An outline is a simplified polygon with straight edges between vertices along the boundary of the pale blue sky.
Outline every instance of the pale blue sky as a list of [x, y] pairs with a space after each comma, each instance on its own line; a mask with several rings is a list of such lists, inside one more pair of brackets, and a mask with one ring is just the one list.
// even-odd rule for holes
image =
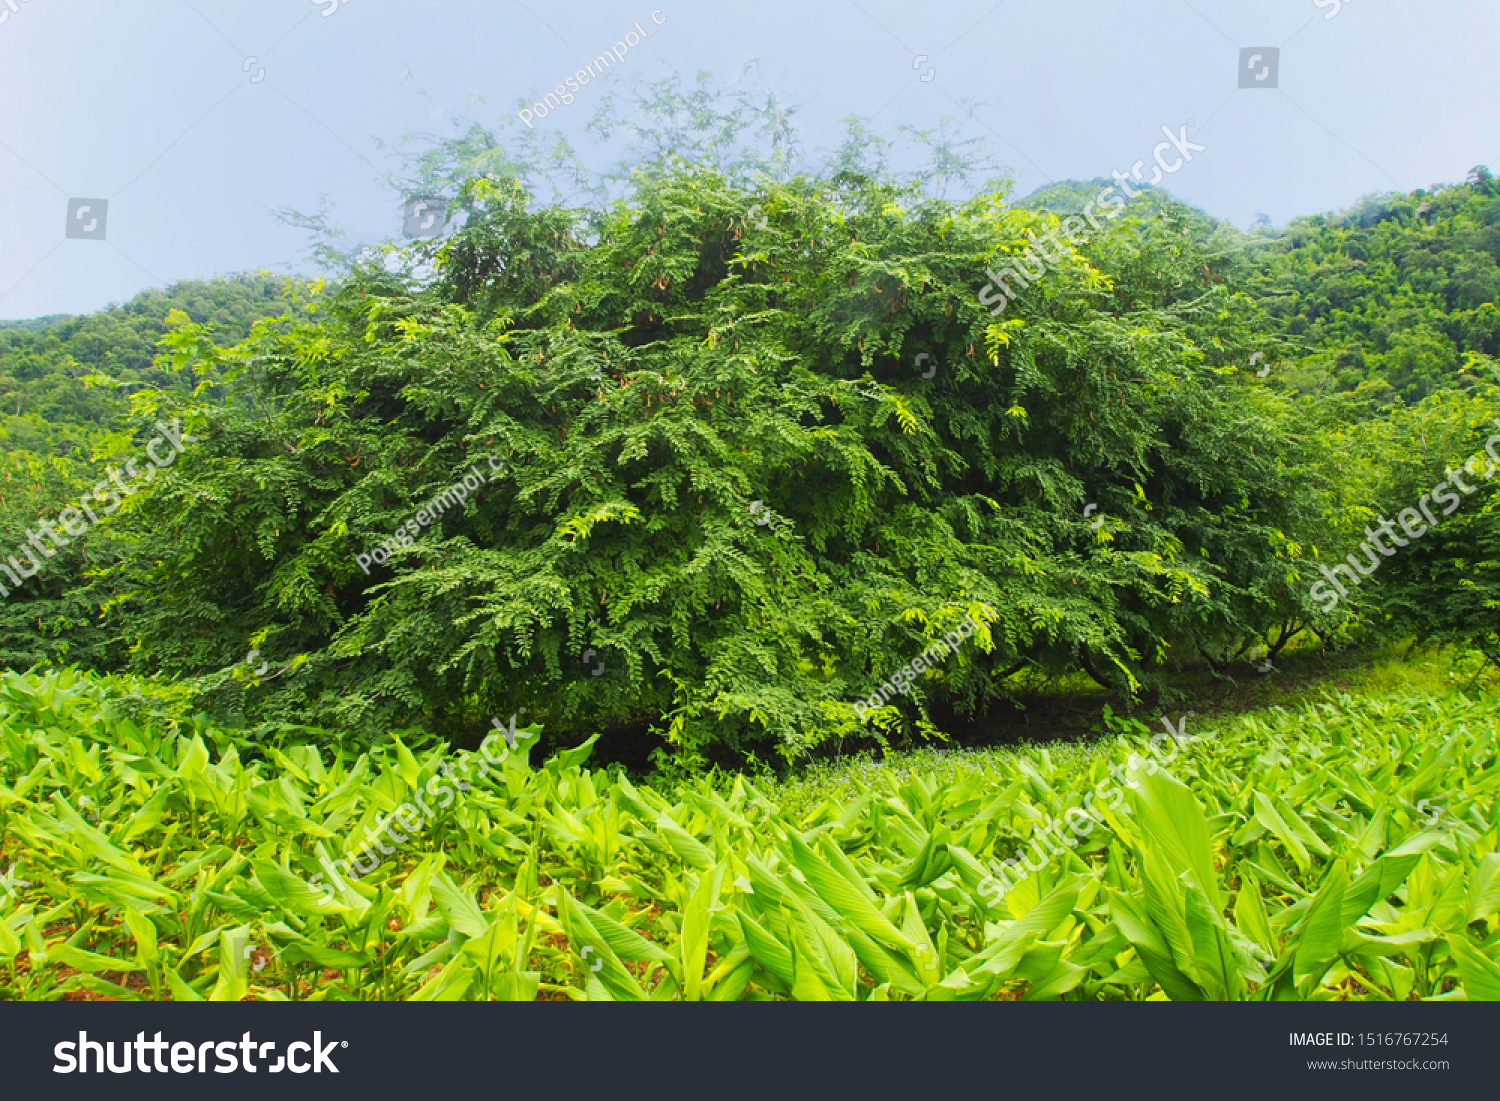
[[[1244, 227], [1261, 210], [1275, 221], [1345, 206], [1368, 192], [1459, 181], [1476, 162], [1500, 169], [1500, 4], [1492, 0], [1345, 0], [1333, 19], [1334, 0], [1085, 0], [1039, 3], [1034, 0], [766, 0], [732, 5], [691, 0], [347, 0], [325, 18], [323, 0], [0, 0], [0, 251], [0, 319], [92, 310], [180, 278], [295, 265], [307, 239], [270, 216], [277, 207], [311, 210], [327, 195], [336, 221], [361, 240], [400, 234], [399, 202], [384, 180], [400, 161], [381, 145], [418, 130], [442, 131], [452, 112], [498, 122], [529, 92], [551, 88], [659, 10], [660, 33], [630, 50], [623, 73], [710, 72], [732, 79], [750, 57], [761, 59], [756, 84], [770, 83], [794, 103], [807, 145], [833, 145], [847, 114], [875, 115], [875, 129], [892, 134], [899, 123], [928, 128], [965, 98], [987, 101], [968, 130], [992, 136], [1022, 195], [1049, 180], [1099, 176], [1150, 156], [1163, 125], [1196, 121], [1191, 137], [1207, 148], [1167, 182], [1177, 195]], [[1240, 47], [1281, 46], [1279, 89], [1236, 90]], [[63, 238], [69, 197], [110, 199], [106, 242]], [[537, 126], [560, 129], [588, 149], [581, 132], [606, 84], [593, 84]]]

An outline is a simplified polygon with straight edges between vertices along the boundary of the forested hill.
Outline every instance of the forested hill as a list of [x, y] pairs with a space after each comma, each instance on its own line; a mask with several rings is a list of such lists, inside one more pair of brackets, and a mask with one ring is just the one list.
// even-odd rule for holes
[[1451, 386], [1475, 352], [1493, 357], [1500, 349], [1500, 185], [1483, 165], [1472, 170], [1466, 184], [1370, 197], [1345, 211], [1296, 219], [1275, 239], [1262, 262], [1266, 280], [1255, 289], [1299, 360], [1298, 383], [1349, 390], [1368, 380], [1386, 380], [1408, 402]]
[[[148, 289], [123, 305], [80, 316], [58, 316], [22, 321], [0, 321], [0, 448], [59, 456], [81, 456], [91, 434], [116, 428], [121, 404], [107, 389], [83, 386], [81, 378], [101, 373], [121, 383], [176, 388], [191, 386], [191, 378], [152, 369], [171, 309], [180, 310], [195, 322], [209, 325], [217, 341], [226, 345], [244, 339], [256, 319], [285, 313], [284, 278], [256, 272], [209, 280], [183, 280], [164, 290]], [[136, 387], [125, 385], [120, 389], [127, 394]]]
[[[1473, 352], [1494, 357], [1500, 348], [1500, 185], [1485, 166], [1478, 166], [1464, 184], [1369, 196], [1346, 210], [1297, 218], [1281, 231], [1260, 223], [1247, 234], [1198, 210], [1182, 215], [1194, 236], [1242, 254], [1247, 264], [1245, 290], [1259, 299], [1281, 344], [1278, 378], [1302, 390], [1351, 391], [1368, 382], [1385, 382], [1408, 403], [1460, 383], [1466, 363], [1473, 370]], [[1087, 181], [1069, 180], [1046, 185], [1017, 203], [1025, 209], [1074, 214], [1114, 181], [1102, 177]], [[1138, 187], [1144, 202], [1158, 207], [1172, 199], [1164, 190]]]

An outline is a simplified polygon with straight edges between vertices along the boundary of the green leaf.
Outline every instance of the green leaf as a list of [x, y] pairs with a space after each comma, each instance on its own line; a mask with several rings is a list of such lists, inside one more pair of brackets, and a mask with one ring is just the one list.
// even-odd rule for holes
[[1266, 915], [1258, 881], [1246, 873], [1242, 878], [1241, 888], [1236, 898], [1235, 909], [1236, 921], [1240, 930], [1255, 941], [1263, 950], [1273, 957], [1279, 954], [1278, 940], [1272, 932]]
[[1148, 776], [1143, 770], [1133, 770], [1141, 783], [1134, 793], [1142, 830], [1158, 848], [1167, 865], [1176, 873], [1188, 872], [1216, 913], [1222, 909], [1218, 877], [1214, 869], [1214, 853], [1207, 824], [1200, 806], [1188, 788], [1162, 770]]
[[795, 985], [794, 959], [792, 951], [746, 913], [740, 912], [736, 916], [744, 935], [746, 944], [753, 958], [771, 975], [789, 989]]
[[472, 896], [454, 884], [445, 871], [437, 870], [432, 875], [430, 885], [433, 898], [440, 912], [453, 929], [465, 937], [480, 937], [488, 930], [490, 923]]
[[913, 951], [914, 944], [885, 917], [875, 905], [873, 894], [861, 879], [838, 872], [809, 848], [795, 833], [790, 838], [793, 865], [802, 872], [812, 890], [818, 894], [838, 916], [886, 947], [905, 952]]
[[1465, 918], [1465, 924], [1482, 921], [1500, 912], [1500, 853], [1489, 853], [1482, 860], [1470, 879], [1468, 902]]
[[1329, 869], [1306, 915], [1299, 924], [1293, 966], [1293, 979], [1304, 993], [1308, 993], [1339, 957], [1343, 942], [1344, 927], [1344, 901], [1348, 880], [1347, 869], [1343, 860], [1336, 860]]
[[1476, 949], [1462, 932], [1448, 935], [1447, 941], [1458, 969], [1466, 996], [1471, 1001], [1500, 1001], [1500, 968]]
[[683, 913], [681, 938], [679, 946], [684, 1000], [693, 1001], [701, 1000], [704, 974], [714, 913], [718, 905], [720, 887], [727, 864], [700, 876], [698, 887], [688, 901]]
[[220, 947], [218, 980], [209, 996], [209, 1001], [238, 1001], [243, 999], [248, 991], [248, 965], [249, 929], [245, 925], [231, 929], [220, 930], [219, 943]]
[[593, 924], [589, 912], [565, 890], [560, 888], [557, 892], [559, 915], [569, 940], [580, 957], [584, 980], [590, 987], [597, 982], [615, 1000], [647, 1000], [647, 996], [610, 946], [606, 939]]

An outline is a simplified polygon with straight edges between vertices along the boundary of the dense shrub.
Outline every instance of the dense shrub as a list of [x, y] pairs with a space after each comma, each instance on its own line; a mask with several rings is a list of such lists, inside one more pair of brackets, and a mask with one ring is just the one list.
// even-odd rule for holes
[[[1146, 683], [1163, 659], [1223, 652], [1304, 615], [1297, 536], [1320, 523], [1314, 447], [1291, 430], [1293, 404], [1235, 365], [1254, 306], [1170, 215], [1105, 233], [1025, 292], [998, 321], [976, 299], [986, 275], [1058, 223], [1055, 215], [1008, 208], [994, 195], [955, 206], [851, 175], [744, 190], [711, 171], [680, 165], [638, 177], [634, 195], [603, 213], [532, 208], [521, 189], [477, 178], [453, 204], [466, 223], [422, 268], [358, 267], [323, 310], [260, 323], [246, 343], [221, 351], [189, 324], [172, 339], [177, 361], [226, 380], [235, 400], [221, 406], [162, 395], [166, 411], [187, 418], [200, 441], [131, 513], [141, 551], [111, 579], [136, 594], [121, 611], [138, 667], [204, 676], [224, 707], [370, 729], [440, 716], [449, 727], [526, 707], [558, 732], [657, 721], [685, 761], [716, 742], [746, 753], [765, 740], [794, 755], [827, 738], [919, 726], [936, 703], [973, 710], [1002, 694], [1017, 668], [1086, 669], [1120, 689]], [[369, 572], [357, 562], [486, 456], [505, 463], [505, 473]], [[922, 674], [913, 690], [861, 722], [853, 707], [962, 620], [982, 623], [977, 639]], [[251, 684], [242, 661], [253, 646], [279, 670]]]

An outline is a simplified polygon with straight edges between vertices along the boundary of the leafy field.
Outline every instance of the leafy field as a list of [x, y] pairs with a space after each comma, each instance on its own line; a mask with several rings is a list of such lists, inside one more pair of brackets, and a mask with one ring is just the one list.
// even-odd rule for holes
[[1192, 731], [1165, 772], [1128, 764], [1117, 808], [1094, 804], [1101, 823], [999, 898], [985, 883], [1000, 862], [1028, 848], [1041, 827], [1110, 785], [1110, 770], [1145, 748], [1123, 738], [1058, 754], [1039, 748], [944, 757], [940, 777], [914, 765], [865, 764], [810, 805], [805, 787], [706, 778], [663, 793], [584, 766], [588, 748], [566, 751], [533, 769], [516, 754], [448, 802], [366, 876], [325, 893], [312, 886], [374, 826], [474, 755], [435, 747], [414, 752], [398, 740], [365, 752], [342, 748], [328, 733], [292, 729], [264, 742], [190, 721], [154, 719], [122, 680], [5, 674], [0, 700], [0, 998], [525, 999], [1443, 998], [1500, 999], [1500, 773], [1495, 762], [1500, 700], [1460, 695], [1336, 696], [1294, 712], [1274, 708]]

